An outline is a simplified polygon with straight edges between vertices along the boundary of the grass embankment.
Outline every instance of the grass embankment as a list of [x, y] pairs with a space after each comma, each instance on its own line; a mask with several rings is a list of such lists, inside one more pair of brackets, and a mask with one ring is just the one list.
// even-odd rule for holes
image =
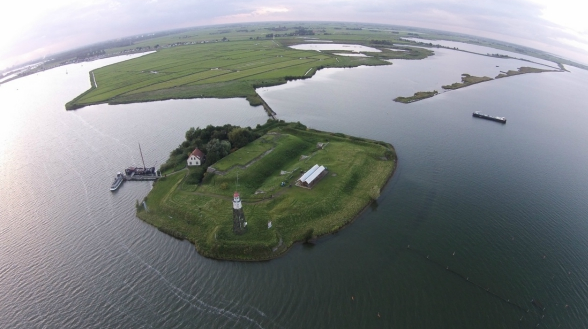
[[276, 146], [275, 139], [276, 139], [274, 135], [266, 135], [238, 150], [234, 156], [224, 158], [213, 165], [214, 169], [220, 171], [226, 171], [235, 167], [243, 167], [272, 149]]
[[529, 67], [520, 67], [517, 71], [511, 70], [507, 71], [506, 73], [502, 73], [497, 76], [496, 75], [496, 79], [501, 78], [518, 75], [530, 73], [554, 72], [560, 72], [566, 70], [548, 70]]
[[493, 80], [492, 78], [484, 76], [484, 77], [471, 76], [471, 75], [464, 73], [461, 77], [462, 82], [461, 83], [457, 83], [457, 82], [450, 85], [443, 85], [442, 88], [448, 90], [453, 90], [469, 86], [475, 84], [487, 81]]
[[[285, 253], [293, 244], [337, 231], [355, 218], [379, 193], [393, 172], [396, 164], [396, 155], [391, 145], [338, 134], [332, 134], [311, 130], [299, 130], [287, 125], [278, 129], [228, 156], [213, 166], [217, 169], [231, 169], [223, 175], [207, 173], [201, 185], [188, 185], [184, 179], [186, 172], [170, 175], [157, 182], [147, 198], [148, 211], [138, 210], [138, 217], [170, 235], [188, 240], [195, 245], [199, 253], [207, 257], [231, 260], [263, 260], [275, 258]], [[242, 236], [232, 233], [232, 195], [236, 188], [240, 192], [247, 223], [246, 231]], [[293, 186], [302, 173], [317, 163], [328, 168], [329, 173], [311, 190]], [[328, 142], [324, 149], [316, 149], [317, 142]], [[250, 164], [245, 170], [236, 166]], [[267, 154], [269, 145], [274, 149]], [[286, 187], [280, 187], [282, 182], [286, 183]], [[273, 227], [267, 228], [270, 220]]]
[[410, 103], [418, 101], [424, 99], [432, 97], [438, 94], [439, 93], [435, 90], [431, 92], [416, 92], [413, 96], [407, 97], [401, 97], [401, 96], [394, 99], [394, 101], [402, 103]]

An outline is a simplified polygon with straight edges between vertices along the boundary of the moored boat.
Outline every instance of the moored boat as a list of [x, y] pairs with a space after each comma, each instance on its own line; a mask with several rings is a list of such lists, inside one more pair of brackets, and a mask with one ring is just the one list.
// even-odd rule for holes
[[120, 172], [118, 172], [110, 188], [111, 191], [114, 191], [118, 189], [124, 180], [124, 177], [122, 173]]

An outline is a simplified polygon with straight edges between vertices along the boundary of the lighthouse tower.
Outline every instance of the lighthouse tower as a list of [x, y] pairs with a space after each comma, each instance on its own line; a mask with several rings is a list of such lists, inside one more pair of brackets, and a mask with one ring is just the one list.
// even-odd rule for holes
[[241, 202], [240, 197], [238, 192], [235, 192], [233, 202], [233, 232], [236, 234], [242, 234], [245, 232], [245, 228], [247, 224], [245, 221], [245, 216], [243, 211]]

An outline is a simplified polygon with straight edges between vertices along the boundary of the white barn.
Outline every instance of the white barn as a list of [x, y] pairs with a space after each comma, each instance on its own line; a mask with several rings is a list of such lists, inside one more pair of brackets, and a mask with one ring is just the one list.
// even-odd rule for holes
[[198, 166], [203, 165], [201, 164], [205, 162], [205, 157], [204, 153], [197, 148], [189, 155], [187, 162], [188, 167], [189, 166]]
[[302, 187], [311, 188], [323, 177], [327, 174], [327, 170], [324, 166], [320, 166], [316, 163], [314, 166], [301, 176], [296, 185]]

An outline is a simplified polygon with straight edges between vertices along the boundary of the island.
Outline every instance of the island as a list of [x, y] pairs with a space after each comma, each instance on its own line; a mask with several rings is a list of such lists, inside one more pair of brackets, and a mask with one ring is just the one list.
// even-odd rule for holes
[[438, 94], [439, 93], [435, 90], [431, 92], [416, 92], [413, 96], [405, 97], [400, 96], [395, 98], [394, 101], [407, 104], [408, 103], [416, 102], [417, 101], [432, 97]]
[[[391, 47], [395, 44], [407, 44], [396, 35], [388, 35], [382, 40], [371, 38], [361, 31], [353, 35], [346, 33], [330, 33], [295, 25], [276, 33], [272, 27], [262, 24], [263, 28], [242, 30], [220, 30], [216, 27], [202, 29], [200, 34], [181, 35], [175, 40], [166, 37], [143, 42], [141, 49], [153, 52], [137, 58], [96, 69], [89, 73], [90, 88], [64, 105], [68, 111], [101, 103], [120, 104], [176, 99], [211, 98], [246, 98], [252, 106], [263, 106], [271, 117], [272, 112], [257, 93], [256, 88], [280, 85], [292, 80], [310, 78], [319, 70], [326, 68], [348, 68], [362, 66], [391, 65], [390, 59], [418, 60], [434, 55], [433, 50], [417, 47]], [[360, 45], [370, 47], [369, 51], [362, 51], [362, 57], [349, 55], [359, 55], [354, 52], [327, 50], [322, 51], [293, 49], [289, 46], [308, 43], [315, 40], [322, 40], [349, 45]], [[300, 39], [304, 35], [311, 40]]]
[[530, 73], [534, 73], [553, 72], [559, 72], [568, 71], [563, 68], [563, 67], [559, 70], [553, 70], [541, 69], [530, 67], [521, 67], [516, 71], [512, 70], [502, 73], [495, 77], [496, 79], [518, 75]]
[[[443, 85], [442, 88], [446, 90], [454, 90], [480, 83], [490, 81], [501, 78], [513, 76], [530, 73], [555, 72], [565, 72], [565, 69], [557, 70], [540, 69], [531, 67], [520, 67], [517, 71], [511, 70], [502, 73], [495, 77], [495, 79], [486, 76], [482, 77], [473, 76], [466, 73], [462, 74], [461, 78], [462, 82], [457, 82], [450, 85]], [[394, 101], [404, 103], [406, 104], [411, 103], [435, 96], [439, 93], [435, 90], [431, 92], [416, 92], [413, 96], [407, 97], [398, 97], [394, 99]]]
[[[224, 132], [229, 140], [210, 139], [202, 151], [195, 149], [192, 153], [211, 165], [204, 171], [201, 165], [180, 169], [178, 159], [187, 159], [186, 152], [203, 136], [210, 136], [208, 131], [198, 129], [189, 131], [185, 142], [170, 154], [170, 161], [162, 168], [168, 172], [156, 182], [144, 202], [137, 202], [137, 217], [174, 237], [191, 241], [202, 256], [216, 259], [244, 261], [259, 261], [272, 259], [284, 255], [295, 243], [311, 243], [319, 237], [337, 232], [350, 223], [367, 207], [378, 199], [381, 190], [392, 176], [396, 167], [397, 159], [394, 148], [389, 143], [311, 129], [299, 123], [287, 123], [269, 119], [267, 124], [251, 129], [230, 126], [226, 129], [219, 128], [212, 134], [222, 139]], [[213, 163], [205, 158], [218, 156], [226, 152], [227, 147], [233, 148], [230, 154]], [[232, 146], [240, 139], [245, 141], [246, 145], [236, 150]], [[247, 137], [257, 138], [246, 144]], [[189, 138], [198, 134], [194, 141]]]
[[485, 76], [483, 77], [472, 76], [466, 73], [464, 73], [461, 78], [463, 82], [459, 83], [454, 83], [450, 85], [443, 85], [442, 88], [445, 89], [449, 90], [453, 90], [469, 86], [474, 84], [492, 80], [494, 79]]

